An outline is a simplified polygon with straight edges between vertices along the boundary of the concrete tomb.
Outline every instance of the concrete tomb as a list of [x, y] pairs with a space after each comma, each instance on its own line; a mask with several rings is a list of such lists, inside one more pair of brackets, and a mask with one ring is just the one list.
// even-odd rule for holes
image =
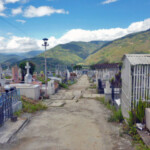
[[6, 82], [6, 80], [3, 76], [3, 71], [1, 65], [0, 66], [0, 86], [4, 87], [4, 86]]
[[55, 93], [55, 87], [54, 80], [52, 80], [48, 82], [48, 92], [47, 90], [48, 95], [51, 95]]
[[34, 100], [39, 100], [40, 94], [40, 86], [39, 85], [27, 84], [10, 84], [11, 87], [15, 87], [20, 90], [20, 94], [21, 96], [25, 96]]
[[111, 98], [112, 94], [112, 89], [110, 87], [110, 82], [108, 81], [106, 81], [106, 88], [104, 90], [105, 96], [105, 100], [108, 101], [112, 99], [112, 96]]
[[14, 83], [19, 83], [20, 82], [19, 77], [18, 66], [16, 64], [13, 68], [12, 66], [12, 79]]
[[66, 77], [68, 81], [70, 78], [70, 73], [68, 69], [66, 71]]

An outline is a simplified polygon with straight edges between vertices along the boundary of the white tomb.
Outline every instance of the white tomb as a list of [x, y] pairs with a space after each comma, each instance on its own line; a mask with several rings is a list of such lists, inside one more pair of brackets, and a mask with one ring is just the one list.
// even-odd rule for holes
[[4, 87], [6, 82], [6, 80], [7, 79], [3, 78], [3, 71], [1, 65], [0, 66], [0, 83], [2, 87]]
[[110, 87], [110, 82], [108, 81], [106, 81], [106, 88], [104, 90], [105, 95], [105, 99], [106, 101], [110, 101], [111, 99], [112, 93], [112, 89]]
[[13, 87], [15, 87], [20, 90], [20, 95], [23, 96], [27, 96], [25, 97], [30, 98], [34, 100], [39, 100], [40, 94], [40, 86], [39, 85], [27, 84], [11, 84], [8, 86]]
[[54, 80], [52, 80], [48, 82], [48, 92], [47, 90], [48, 95], [51, 95], [55, 93], [55, 89]]
[[67, 76], [67, 80], [71, 79], [70, 78], [70, 73], [68, 69], [66, 71]]
[[32, 76], [29, 71], [31, 67], [29, 66], [29, 62], [27, 62], [25, 68], [27, 69], [27, 73], [25, 77], [25, 83], [32, 83]]

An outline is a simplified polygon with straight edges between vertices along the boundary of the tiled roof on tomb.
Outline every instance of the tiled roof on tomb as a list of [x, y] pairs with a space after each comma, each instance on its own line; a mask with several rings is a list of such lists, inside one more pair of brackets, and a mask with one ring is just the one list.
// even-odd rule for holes
[[104, 63], [102, 64], [98, 64], [94, 65], [94, 68], [97, 69], [101, 69], [114, 68], [119, 68], [119, 63]]
[[131, 65], [137, 65], [144, 64], [142, 65], [146, 64], [150, 64], [150, 54], [127, 54], [123, 56], [123, 61], [125, 58], [128, 59]]

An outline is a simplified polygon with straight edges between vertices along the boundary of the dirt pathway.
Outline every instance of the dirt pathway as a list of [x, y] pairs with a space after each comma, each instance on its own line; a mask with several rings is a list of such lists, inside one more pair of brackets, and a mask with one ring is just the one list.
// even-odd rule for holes
[[42, 112], [38, 113], [33, 117], [31, 121], [16, 137], [13, 142], [7, 145], [4, 145], [3, 150], [132, 150], [131, 144], [129, 140], [119, 136], [119, 126], [114, 124], [108, 123], [107, 118], [110, 112], [102, 105], [97, 101], [93, 99], [85, 99], [81, 98], [77, 103], [76, 99], [69, 100], [70, 96], [70, 92], [75, 97], [81, 97], [81, 93], [88, 93], [88, 89], [87, 89], [90, 85], [87, 76], [82, 76], [78, 83], [74, 85], [67, 91], [61, 91], [53, 98], [59, 97], [60, 101], [61, 101], [60, 95], [65, 96], [66, 100], [66, 105], [63, 107], [49, 107], [47, 111]]

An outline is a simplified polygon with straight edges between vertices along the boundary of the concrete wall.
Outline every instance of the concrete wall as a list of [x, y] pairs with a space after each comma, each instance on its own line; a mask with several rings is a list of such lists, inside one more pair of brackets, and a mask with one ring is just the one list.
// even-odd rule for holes
[[146, 127], [150, 132], [150, 108], [146, 108], [145, 112], [146, 116]]
[[122, 113], [125, 118], [128, 118], [129, 116], [128, 112], [131, 110], [131, 82], [132, 84], [131, 75], [131, 66], [128, 60], [126, 58], [123, 63], [122, 72], [122, 86], [121, 101], [121, 105]]

